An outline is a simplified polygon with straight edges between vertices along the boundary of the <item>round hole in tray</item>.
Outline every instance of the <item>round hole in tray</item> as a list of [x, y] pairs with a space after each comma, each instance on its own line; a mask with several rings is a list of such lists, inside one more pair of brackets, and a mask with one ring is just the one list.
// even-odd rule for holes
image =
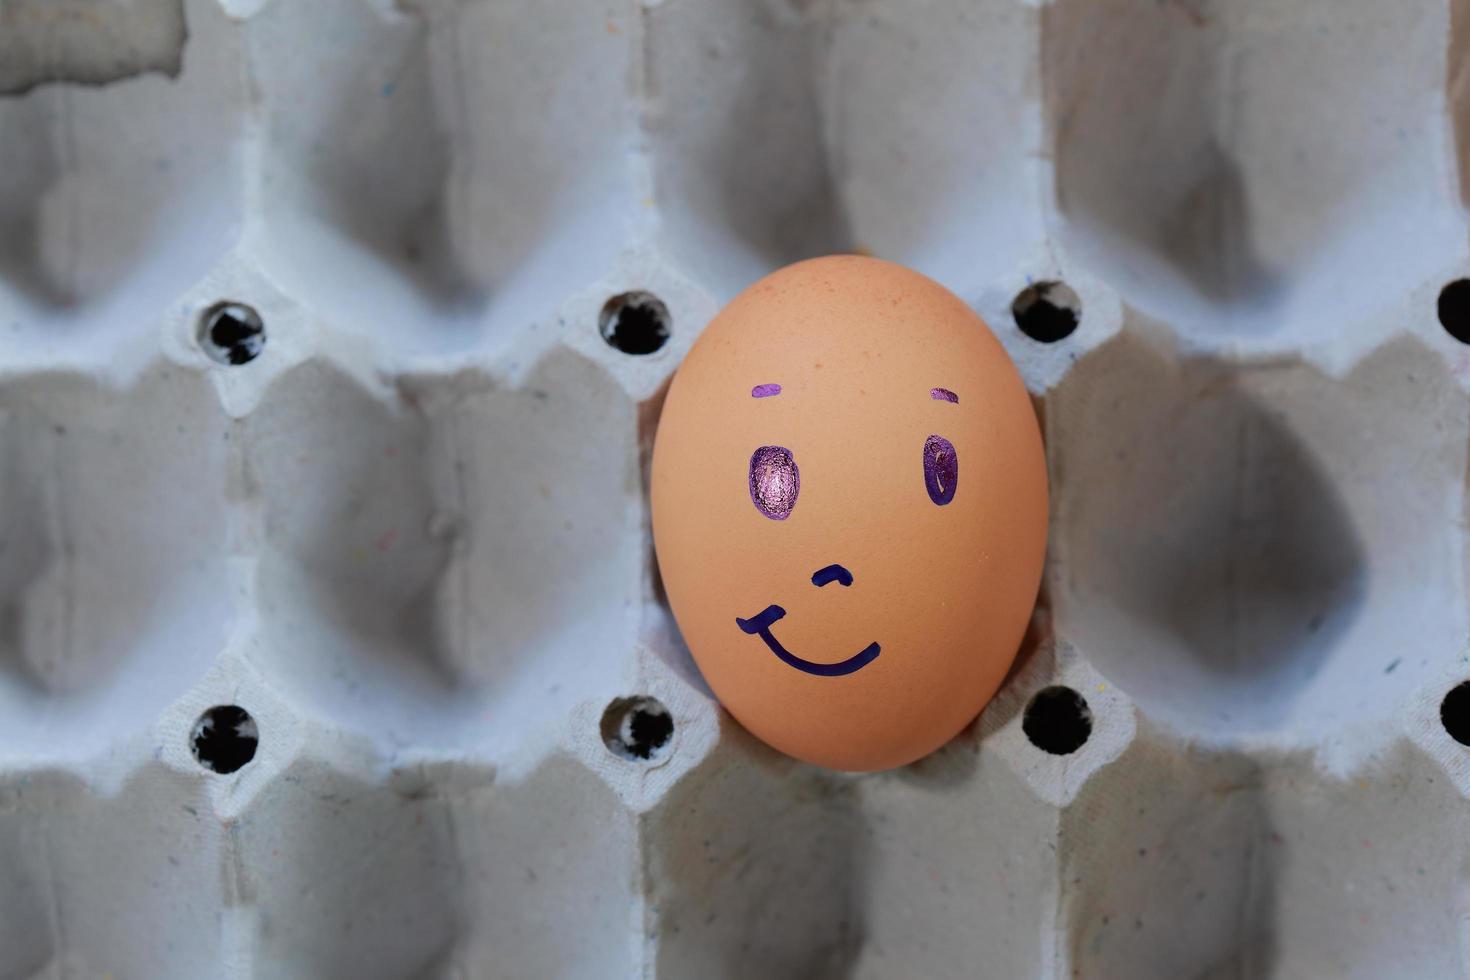
[[201, 715], [191, 732], [191, 748], [196, 759], [203, 767], [217, 773], [226, 774], [237, 771], [253, 759], [258, 745], [258, 728], [252, 715], [236, 705], [223, 705], [210, 708]]
[[602, 336], [609, 345], [624, 353], [635, 355], [651, 354], [663, 347], [670, 335], [671, 321], [669, 311], [663, 302], [652, 294], [644, 291], [631, 291], [614, 296], [606, 302], [599, 317], [599, 328]]
[[1470, 279], [1461, 278], [1453, 281], [1444, 286], [1439, 295], [1437, 305], [1438, 319], [1448, 333], [1462, 343], [1470, 344]]
[[1084, 698], [1074, 689], [1064, 686], [1048, 686], [1033, 696], [1023, 715], [1023, 730], [1033, 745], [1053, 755], [1066, 755], [1076, 751], [1086, 742], [1092, 732], [1092, 713]]
[[222, 301], [208, 308], [201, 317], [199, 328], [199, 343], [209, 357], [219, 363], [230, 365], [243, 365], [255, 359], [263, 349], [266, 339], [263, 321], [255, 308], [233, 301]]
[[1456, 741], [1464, 745], [1470, 746], [1470, 681], [1466, 681], [1451, 689], [1445, 696], [1441, 703], [1440, 712], [1441, 721], [1447, 733]]
[[675, 727], [671, 715], [662, 703], [651, 697], [618, 698], [608, 706], [603, 715], [600, 728], [604, 743], [613, 754], [625, 759], [640, 761], [650, 761], [660, 757], [667, 751]]
[[1075, 291], [1064, 282], [1048, 280], [1037, 282], [1025, 288], [1014, 298], [1011, 308], [1015, 323], [1025, 335], [1041, 343], [1055, 343], [1071, 335], [1079, 325], [1081, 314], [1081, 301]]

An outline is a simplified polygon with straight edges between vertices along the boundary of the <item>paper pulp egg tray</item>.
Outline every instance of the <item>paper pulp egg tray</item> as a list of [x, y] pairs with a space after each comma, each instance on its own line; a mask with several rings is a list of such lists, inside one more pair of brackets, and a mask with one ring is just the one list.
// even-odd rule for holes
[[[1470, 0], [663, 0], [0, 0], [0, 978], [1171, 978], [1462, 977], [1470, 948], [1470, 712], [1465, 499], [1470, 433]], [[907, 263], [952, 288], [989, 322], [1020, 366], [1044, 425], [1053, 490], [1048, 567], [1033, 627], [1008, 682], [971, 728], [937, 754], [899, 771], [850, 776], [784, 759], [743, 732], [704, 686], [662, 598], [648, 530], [647, 459], [668, 379], [702, 326], [744, 285], [791, 260], [843, 250]]]

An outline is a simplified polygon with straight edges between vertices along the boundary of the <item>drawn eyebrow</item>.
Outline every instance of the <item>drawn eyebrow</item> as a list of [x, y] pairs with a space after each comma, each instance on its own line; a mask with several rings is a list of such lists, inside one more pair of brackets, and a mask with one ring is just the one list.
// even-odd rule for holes
[[959, 401], [957, 394], [948, 389], [940, 387], [935, 387], [930, 390], [931, 399], [943, 401], [957, 404]]
[[765, 383], [754, 386], [751, 391], [752, 398], [764, 398], [781, 394], [782, 389], [781, 385], [777, 383]]

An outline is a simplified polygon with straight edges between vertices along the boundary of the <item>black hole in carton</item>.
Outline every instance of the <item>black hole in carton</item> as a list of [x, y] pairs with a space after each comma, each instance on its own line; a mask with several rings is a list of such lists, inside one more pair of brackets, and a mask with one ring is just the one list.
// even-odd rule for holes
[[1042, 281], [1030, 285], [1017, 294], [1011, 307], [1014, 320], [1021, 331], [1030, 338], [1042, 343], [1055, 343], [1071, 335], [1079, 325], [1081, 314], [1081, 299], [1068, 285], [1059, 281]]
[[224, 705], [210, 708], [202, 714], [194, 726], [191, 736], [191, 747], [196, 760], [205, 768], [220, 774], [233, 773], [247, 764], [254, 758], [258, 744], [258, 730], [254, 718], [243, 709], [234, 705]]
[[1438, 319], [1446, 331], [1461, 343], [1470, 344], [1470, 279], [1463, 278], [1448, 283], [1441, 291], [1438, 298], [1437, 309]]
[[1053, 755], [1066, 755], [1077, 751], [1089, 739], [1092, 729], [1092, 713], [1084, 698], [1073, 688], [1062, 686], [1050, 686], [1038, 692], [1027, 706], [1023, 718], [1023, 730], [1033, 745]]
[[674, 727], [671, 715], [662, 703], [650, 697], [616, 698], [605, 711], [600, 726], [604, 743], [613, 754], [625, 759], [640, 761], [650, 761], [661, 757], [667, 750], [672, 738]]
[[1470, 746], [1470, 680], [1456, 686], [1447, 693], [1441, 703], [1440, 712], [1441, 721], [1447, 733], [1456, 741], [1464, 745]]
[[622, 352], [633, 355], [648, 355], [662, 348], [670, 336], [671, 322], [669, 311], [663, 302], [651, 293], [640, 291], [632, 291], [612, 297], [604, 306], [599, 317], [599, 328], [602, 336], [609, 345]]
[[231, 301], [224, 301], [215, 304], [205, 311], [200, 320], [199, 342], [205, 353], [218, 363], [237, 366], [245, 364], [258, 357], [264, 347], [266, 338], [263, 321], [256, 310], [247, 305]]

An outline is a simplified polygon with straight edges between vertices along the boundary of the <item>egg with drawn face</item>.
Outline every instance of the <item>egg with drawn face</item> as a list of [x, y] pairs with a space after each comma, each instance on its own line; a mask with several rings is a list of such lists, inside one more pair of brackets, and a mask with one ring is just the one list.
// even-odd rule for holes
[[809, 260], [778, 271], [747, 288], [714, 319], [691, 349], [669, 388], [656, 436], [651, 487], [656, 554], [670, 605], [693, 657], [720, 703], [752, 734], [789, 755], [838, 770], [878, 770], [906, 764], [942, 746], [973, 720], [1003, 681], [1029, 622], [1042, 571], [1047, 527], [1047, 477], [1039, 427], [1024, 385], [1002, 347], [976, 313], [938, 284], [898, 265], [857, 255]]

